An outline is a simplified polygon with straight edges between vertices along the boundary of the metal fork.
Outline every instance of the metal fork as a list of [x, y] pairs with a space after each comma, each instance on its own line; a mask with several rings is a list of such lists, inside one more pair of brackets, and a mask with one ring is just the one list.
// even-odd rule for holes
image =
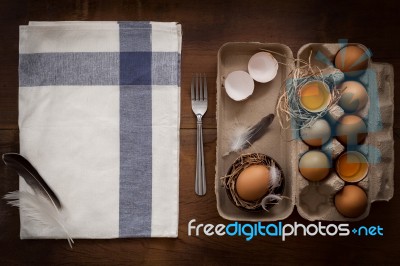
[[204, 157], [203, 144], [202, 121], [202, 116], [206, 113], [207, 109], [208, 94], [207, 93], [207, 82], [205, 74], [197, 74], [193, 76], [191, 84], [191, 95], [192, 109], [197, 119], [197, 152], [196, 167], [195, 190], [196, 194], [201, 196], [206, 194], [206, 181], [205, 172]]

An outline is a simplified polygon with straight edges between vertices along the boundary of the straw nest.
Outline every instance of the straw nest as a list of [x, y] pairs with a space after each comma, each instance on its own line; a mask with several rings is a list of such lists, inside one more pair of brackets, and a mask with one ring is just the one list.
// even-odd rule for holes
[[[340, 97], [340, 92], [336, 88], [344, 79], [344, 75], [340, 70], [330, 66], [322, 69], [311, 63], [312, 53], [311, 49], [308, 61], [301, 59], [289, 58], [284, 55], [272, 51], [264, 50], [289, 60], [289, 65], [281, 62], [279, 63], [289, 68], [289, 73], [284, 83], [282, 84], [283, 92], [279, 99], [276, 107], [276, 111], [281, 127], [285, 129], [292, 127], [298, 130], [302, 128], [312, 125], [314, 121], [326, 115], [331, 109], [335, 107]], [[320, 81], [326, 84], [330, 88], [331, 99], [327, 108], [319, 112], [309, 112], [300, 105], [300, 90], [306, 83], [311, 81]]]
[[[263, 209], [267, 211], [275, 204], [281, 200], [284, 187], [284, 176], [281, 168], [273, 159], [266, 155], [258, 153], [254, 153], [250, 154], [243, 154], [238, 158], [237, 158], [228, 171], [226, 176], [220, 177], [223, 185], [227, 191], [227, 194], [230, 199], [237, 207], [249, 211], [259, 211]], [[246, 201], [240, 198], [235, 187], [237, 179], [243, 170], [254, 165], [264, 165], [268, 168], [270, 175], [270, 184], [263, 197], [256, 201]]]

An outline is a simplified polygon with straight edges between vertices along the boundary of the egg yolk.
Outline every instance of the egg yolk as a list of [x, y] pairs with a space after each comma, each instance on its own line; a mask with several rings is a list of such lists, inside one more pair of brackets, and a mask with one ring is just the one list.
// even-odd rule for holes
[[360, 180], [358, 179], [363, 178], [368, 171], [368, 163], [361, 161], [361, 159], [355, 154], [349, 153], [351, 154], [344, 154], [340, 156], [337, 162], [336, 169], [340, 176], [342, 178], [346, 181], [350, 182], [354, 182]]
[[320, 108], [324, 103], [324, 95], [317, 84], [310, 83], [312, 84], [307, 85], [301, 89], [301, 101], [304, 106], [308, 109], [312, 109], [312, 110]]
[[361, 164], [356, 156], [350, 154], [346, 154], [340, 158], [338, 164], [338, 170], [342, 176], [349, 177], [356, 175], [359, 171], [361, 167]]

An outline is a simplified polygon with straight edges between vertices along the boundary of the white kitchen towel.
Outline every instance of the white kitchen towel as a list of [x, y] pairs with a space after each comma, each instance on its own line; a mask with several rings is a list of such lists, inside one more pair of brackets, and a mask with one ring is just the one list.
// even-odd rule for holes
[[[146, 22], [31, 22], [27, 25], [20, 27], [19, 82], [19, 107], [20, 153], [28, 159], [58, 196], [62, 203], [68, 231], [73, 238], [177, 237], [178, 226], [180, 89], [181, 26], [176, 23]], [[21, 211], [21, 238], [63, 238], [64, 234], [58, 230], [46, 227], [31, 220]], [[20, 191], [30, 190], [28, 185], [20, 178]]]

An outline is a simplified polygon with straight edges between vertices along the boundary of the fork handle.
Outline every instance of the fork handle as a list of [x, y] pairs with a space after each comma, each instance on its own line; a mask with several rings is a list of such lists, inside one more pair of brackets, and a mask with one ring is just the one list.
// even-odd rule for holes
[[198, 114], [197, 119], [197, 150], [196, 169], [195, 190], [196, 194], [200, 196], [202, 196], [206, 194], [206, 180], [205, 173], [204, 154], [203, 143], [202, 122], [202, 116]]

